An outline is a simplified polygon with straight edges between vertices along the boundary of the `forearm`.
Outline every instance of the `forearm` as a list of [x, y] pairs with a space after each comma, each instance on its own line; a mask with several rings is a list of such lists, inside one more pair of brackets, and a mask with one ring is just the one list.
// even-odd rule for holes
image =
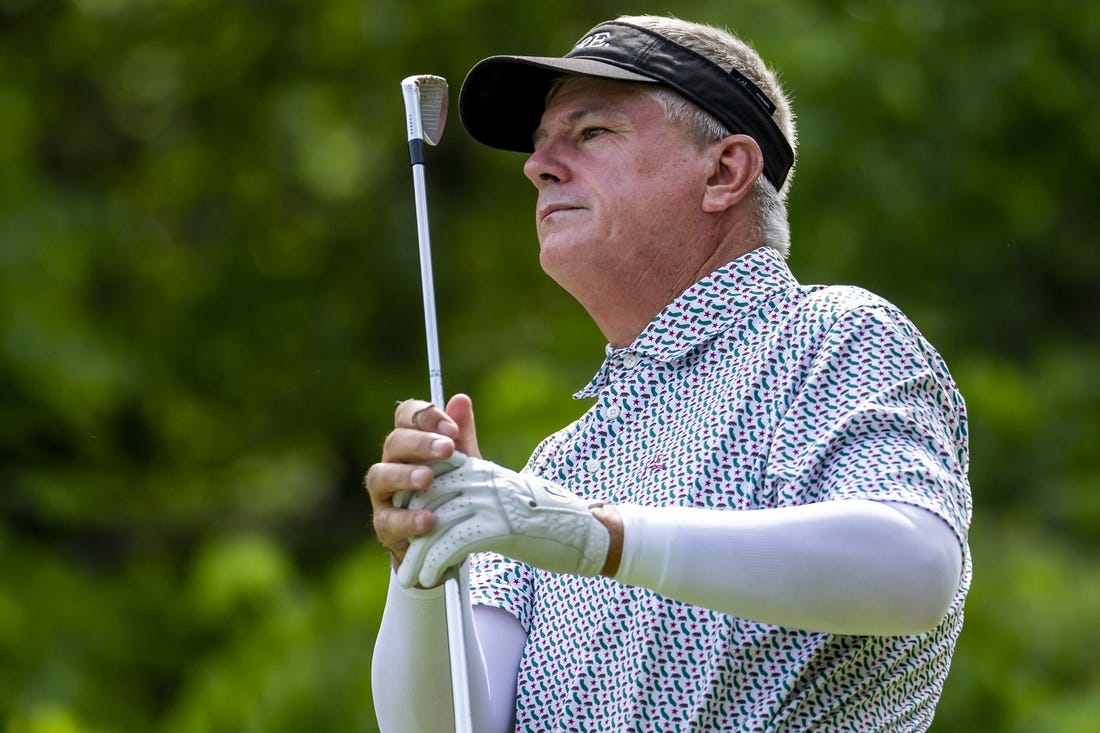
[[[454, 729], [444, 591], [442, 586], [428, 590], [403, 588], [391, 574], [386, 605], [373, 653], [372, 668], [372, 686], [376, 716], [381, 730], [405, 733], [449, 731]], [[471, 608], [463, 592], [463, 611], [473, 724], [476, 731], [503, 731], [511, 729], [515, 702], [515, 686], [519, 660], [526, 638], [516, 618], [499, 609], [483, 607]], [[465, 573], [461, 584], [466, 587]]]
[[622, 558], [614, 577], [622, 582], [651, 589], [668, 597], [764, 623], [821, 632], [884, 635], [922, 633], [940, 621], [951, 602], [961, 572], [961, 550], [954, 534], [943, 520], [922, 509], [901, 504], [848, 500], [793, 507], [748, 511], [726, 511], [677, 507], [616, 506], [623, 523]]
[[443, 586], [428, 590], [414, 589], [406, 590], [391, 576], [385, 609], [377, 637], [372, 660], [372, 687], [375, 711], [380, 731], [438, 731], [453, 730], [452, 687], [449, 670], [445, 604]]

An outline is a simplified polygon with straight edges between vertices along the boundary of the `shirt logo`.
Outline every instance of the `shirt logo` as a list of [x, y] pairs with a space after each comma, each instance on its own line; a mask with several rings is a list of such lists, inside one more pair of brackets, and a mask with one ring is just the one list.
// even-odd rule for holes
[[596, 48], [609, 45], [609, 41], [611, 37], [611, 32], [596, 32], [578, 41], [574, 48], [576, 49], [591, 48]]

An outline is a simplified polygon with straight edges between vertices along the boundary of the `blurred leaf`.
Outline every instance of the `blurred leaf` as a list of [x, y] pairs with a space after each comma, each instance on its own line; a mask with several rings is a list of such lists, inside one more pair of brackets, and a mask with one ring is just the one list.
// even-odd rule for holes
[[[474, 61], [494, 53], [559, 54], [592, 25], [620, 12], [621, 3], [567, 0], [535, 5], [493, 0], [449, 0], [428, 8], [401, 0], [248, 3], [205, 0], [0, 0], [0, 617], [0, 722], [9, 732], [373, 730], [368, 660], [388, 581], [388, 559], [373, 544], [362, 475], [379, 454], [397, 399], [428, 393], [416, 236], [399, 79], [411, 73], [439, 73], [452, 80], [451, 128], [428, 156], [427, 175], [445, 388], [473, 396], [485, 455], [518, 468], [541, 437], [576, 418], [586, 405], [569, 399], [600, 366], [605, 341], [581, 308], [539, 269], [533, 222], [534, 190], [522, 173], [523, 156], [479, 147], [461, 129], [455, 104], [461, 79]], [[975, 585], [960, 646], [933, 731], [1089, 731], [1100, 690], [1094, 667], [1100, 525], [1100, 349], [1093, 288], [1100, 275], [1095, 181], [1100, 169], [1100, 110], [1093, 91], [1100, 68], [1100, 4], [850, 0], [844, 3], [672, 0], [659, 11], [729, 26], [758, 47], [792, 92], [800, 126], [799, 166], [791, 193], [792, 267], [801, 281], [858, 283], [899, 304], [943, 352], [969, 404], [975, 505]]]

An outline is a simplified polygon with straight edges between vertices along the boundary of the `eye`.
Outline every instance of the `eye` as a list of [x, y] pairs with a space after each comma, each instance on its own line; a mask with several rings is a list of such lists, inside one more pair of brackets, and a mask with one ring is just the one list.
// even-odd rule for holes
[[600, 136], [609, 131], [605, 128], [596, 126], [590, 126], [582, 129], [580, 133], [580, 139], [586, 141]]

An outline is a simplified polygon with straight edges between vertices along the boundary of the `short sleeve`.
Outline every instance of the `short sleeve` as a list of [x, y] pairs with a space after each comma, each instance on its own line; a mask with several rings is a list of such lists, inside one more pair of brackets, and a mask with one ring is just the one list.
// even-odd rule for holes
[[499, 608], [515, 616], [520, 622], [525, 632], [530, 634], [534, 575], [533, 569], [526, 564], [509, 559], [493, 552], [485, 552], [472, 555], [470, 561], [470, 595], [472, 604]]
[[966, 413], [963, 400], [942, 359], [902, 314], [890, 306], [865, 305], [840, 312], [807, 329], [804, 338], [818, 340], [818, 345], [806, 351], [805, 379], [796, 385], [774, 440], [768, 478], [782, 504], [799, 504], [851, 498], [903, 502], [927, 509], [945, 520], [965, 545], [972, 508], [968, 478]]

